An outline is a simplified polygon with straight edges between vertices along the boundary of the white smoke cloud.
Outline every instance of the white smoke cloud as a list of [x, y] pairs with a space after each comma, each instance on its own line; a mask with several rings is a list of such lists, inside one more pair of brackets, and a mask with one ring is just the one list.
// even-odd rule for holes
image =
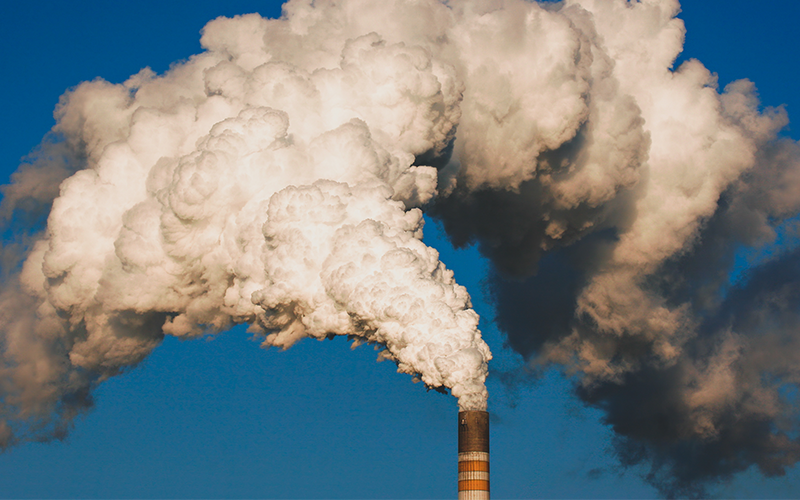
[[[3, 441], [11, 443], [21, 434], [62, 433], [73, 415], [91, 404], [91, 387], [146, 357], [165, 334], [189, 338], [244, 322], [265, 336], [264, 344], [287, 348], [302, 338], [345, 335], [386, 346], [382, 355], [430, 386], [450, 388], [464, 408], [485, 408], [488, 346], [482, 341], [466, 290], [455, 283], [436, 251], [421, 244], [422, 208], [441, 220], [455, 244], [476, 242], [502, 276], [533, 279], [519, 286], [495, 278], [499, 325], [508, 332], [510, 345], [537, 363], [558, 363], [577, 376], [584, 401], [603, 408], [621, 438], [619, 452], [624, 464], [652, 458], [652, 479], [666, 492], [693, 493], [698, 485], [756, 465], [773, 475], [798, 459], [798, 444], [773, 424], [785, 421], [791, 404], [781, 397], [781, 384], [796, 384], [795, 289], [775, 277], [795, 264], [794, 252], [779, 257], [737, 289], [727, 281], [737, 247], [772, 242], [780, 225], [800, 211], [800, 166], [797, 143], [776, 137], [788, 120], [782, 109], [761, 109], [753, 83], [737, 80], [720, 92], [714, 75], [695, 59], [673, 68], [685, 35], [678, 0], [568, 0], [538, 3], [519, 0], [357, 0], [329, 1], [291, 0], [277, 21], [251, 15], [212, 20], [202, 31], [203, 51], [158, 76], [146, 68], [119, 86], [98, 80], [80, 85], [61, 98], [54, 130], [69, 161], [41, 161], [21, 170], [4, 192], [7, 214], [28, 200], [52, 207], [44, 235], [30, 248], [18, 279], [3, 292]], [[671, 423], [653, 435], [652, 421], [637, 414]], [[780, 345], [790, 347], [767, 366]], [[541, 256], [552, 257], [536, 276]]]
[[[10, 285], [4, 294], [3, 381], [4, 443], [44, 433], [58, 435], [76, 412], [90, 405], [89, 389], [98, 382], [144, 359], [166, 334], [187, 338], [245, 323], [264, 335], [264, 345], [287, 348], [300, 339], [344, 335], [385, 346], [382, 356], [430, 386], [450, 388], [463, 408], [486, 408], [485, 382], [490, 351], [480, 336], [467, 292], [439, 260], [438, 252], [422, 244], [422, 206], [437, 194], [437, 170], [414, 163], [417, 154], [441, 155], [455, 135], [462, 89], [453, 66], [418, 45], [386, 41], [381, 35], [320, 19], [320, 34], [296, 32], [317, 9], [310, 4], [287, 5], [288, 18], [275, 21], [252, 15], [212, 21], [203, 31], [204, 52], [158, 76], [146, 68], [120, 86], [98, 80], [80, 85], [61, 98], [54, 132], [64, 137], [63, 145], [83, 160], [83, 168], [61, 182], [58, 194], [49, 193], [52, 203], [45, 234], [31, 247], [19, 275], [20, 289]], [[18, 173], [20, 181], [5, 190], [9, 211], [19, 207], [15, 200], [38, 195], [37, 176], [66, 177], [43, 161]], [[292, 50], [291, 40], [319, 48], [320, 55], [299, 46]], [[61, 420], [48, 421], [54, 411]]]

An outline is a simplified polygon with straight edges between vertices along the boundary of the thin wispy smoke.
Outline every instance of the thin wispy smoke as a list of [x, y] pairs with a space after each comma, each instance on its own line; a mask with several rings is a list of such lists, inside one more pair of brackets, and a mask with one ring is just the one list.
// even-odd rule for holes
[[677, 0], [571, 0], [538, 3], [519, 0], [289, 1], [278, 21], [251, 15], [213, 20], [203, 29], [203, 51], [159, 76], [145, 69], [118, 86], [96, 79], [65, 94], [58, 108], [54, 142], [42, 145], [38, 160], [21, 168], [4, 191], [3, 215], [17, 222], [27, 213], [50, 212], [45, 229], [27, 242], [16, 279], [7, 280], [0, 302], [2, 325], [2, 443], [64, 435], [73, 417], [91, 405], [91, 390], [100, 382], [143, 360], [165, 335], [194, 337], [246, 322], [270, 345], [288, 347], [302, 338], [347, 335], [387, 347], [381, 354], [430, 386], [450, 388], [464, 408], [485, 408], [488, 350], [466, 291], [422, 239], [422, 210], [441, 221], [455, 245], [475, 243], [494, 266], [491, 278], [499, 325], [513, 348], [536, 366], [559, 365], [575, 377], [578, 396], [606, 413], [622, 464], [650, 466], [649, 480], [666, 495], [702, 495], [704, 487], [755, 465], [768, 475], [780, 474], [799, 459], [793, 396], [798, 380], [797, 254], [792, 250], [766, 257], [732, 284], [740, 248], [769, 245], [790, 232], [800, 207], [800, 146], [778, 134], [788, 121], [783, 109], [761, 108], [754, 84], [743, 79], [719, 90], [715, 76], [695, 59], [673, 68], [685, 37]]

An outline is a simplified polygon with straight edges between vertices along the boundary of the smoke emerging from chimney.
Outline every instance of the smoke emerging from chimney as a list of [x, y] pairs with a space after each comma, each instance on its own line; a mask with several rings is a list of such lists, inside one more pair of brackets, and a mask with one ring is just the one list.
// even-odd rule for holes
[[487, 365], [491, 358], [466, 291], [422, 241], [422, 208], [441, 221], [455, 245], [475, 243], [493, 264], [497, 319], [511, 346], [539, 366], [557, 363], [576, 376], [579, 397], [604, 411], [618, 436], [618, 453], [624, 464], [651, 463], [650, 480], [667, 494], [699, 494], [703, 485], [756, 465], [767, 475], [780, 474], [800, 457], [792, 411], [800, 357], [797, 251], [774, 255], [733, 286], [729, 278], [738, 248], [773, 243], [778, 233], [794, 235], [792, 221], [800, 209], [800, 147], [776, 134], [788, 123], [783, 109], [760, 110], [753, 83], [737, 80], [720, 93], [713, 75], [696, 59], [672, 69], [685, 35], [677, 0], [569, 0], [543, 4], [518, 0], [353, 0], [329, 1], [291, 0], [278, 21], [251, 15], [213, 20], [202, 30], [203, 51], [158, 76], [146, 68], [119, 86], [100, 80], [84, 83], [62, 96], [52, 140], [42, 144], [38, 161], [20, 168], [4, 191], [3, 212], [9, 220], [50, 211], [45, 229], [23, 241], [24, 252], [15, 259], [12, 245], [2, 253], [12, 274], [0, 296], [1, 400], [0, 444], [64, 435], [71, 419], [90, 405], [92, 387], [142, 360], [167, 334], [187, 339], [247, 322], [271, 346], [288, 347], [302, 338], [344, 335], [385, 346], [382, 355], [432, 387], [449, 387], [463, 410], [485, 410]]

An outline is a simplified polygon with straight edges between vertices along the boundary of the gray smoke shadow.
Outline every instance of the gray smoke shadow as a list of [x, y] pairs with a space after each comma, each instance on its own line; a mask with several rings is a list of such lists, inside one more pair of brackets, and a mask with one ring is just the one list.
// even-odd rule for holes
[[[691, 247], [663, 264], [645, 283], [645, 288], [673, 307], [686, 306], [691, 328], [680, 358], [669, 366], [648, 362], [652, 345], [636, 336], [623, 336], [615, 340], [614, 351], [619, 358], [639, 360], [639, 368], [614, 381], [575, 386], [575, 395], [587, 406], [603, 411], [604, 421], [614, 432], [613, 451], [623, 467], [646, 471], [643, 478], [666, 497], [706, 498], [710, 489], [755, 466], [767, 477], [780, 476], [800, 459], [800, 429], [796, 423], [800, 357], [800, 247], [774, 255], [749, 270], [737, 283], [730, 283], [739, 250], [762, 245], [772, 231], [797, 213], [798, 173], [800, 169], [800, 148], [793, 141], [778, 139], [760, 150], [755, 167], [721, 195], [716, 212], [706, 220]], [[533, 363], [547, 344], [554, 344], [578, 329], [583, 339], [604, 337], [589, 320], [575, 315], [577, 297], [616, 239], [613, 221], [630, 209], [629, 199], [612, 208], [580, 209], [566, 216], [576, 221], [600, 221], [601, 230], [590, 234], [574, 233], [544, 251], [550, 242], [544, 233], [543, 215], [550, 213], [542, 187], [534, 179], [523, 183], [518, 192], [485, 190], [472, 193], [457, 191], [437, 204], [430, 213], [439, 218], [455, 246], [475, 243], [495, 267], [486, 281], [496, 308], [495, 322], [506, 338], [507, 345]], [[733, 334], [740, 344], [738, 355], [728, 366], [737, 381], [733, 399], [714, 415], [714, 435], [700, 435], [695, 429], [696, 417], [686, 400], [695, 386], [698, 370], [708, 366], [722, 342]], [[504, 383], [532, 384], [536, 378], [507, 376]], [[758, 405], [764, 400], [776, 401], [774, 410], [766, 411]]]
[[[445, 163], [452, 151], [450, 146], [445, 156], [431, 162], [440, 169], [440, 185], [449, 185], [451, 175], [456, 178], [456, 188], [446, 196], [439, 197], [426, 209], [426, 213], [440, 221], [454, 246], [459, 249], [476, 243], [481, 254], [490, 260], [499, 274], [507, 278], [519, 279], [535, 275], [545, 250], [570, 246], [591, 232], [607, 228], [604, 222], [632, 209], [632, 198], [623, 195], [605, 205], [595, 206], [583, 204], [571, 209], [559, 209], [541, 180], [535, 177], [522, 182], [516, 190], [485, 187], [475, 190], [468, 188], [466, 180], [459, 174], [457, 165]], [[582, 166], [581, 153], [588, 141], [586, 124], [579, 129], [574, 138], [555, 150], [542, 152], [536, 160], [540, 167], [552, 172], [552, 182], [566, 179]], [[566, 227], [565, 231], [555, 239], [547, 234], [549, 221], [560, 220]]]

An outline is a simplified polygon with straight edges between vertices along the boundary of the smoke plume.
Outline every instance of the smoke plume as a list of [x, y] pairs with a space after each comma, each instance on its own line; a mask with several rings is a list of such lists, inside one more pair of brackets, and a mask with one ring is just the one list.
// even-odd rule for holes
[[765, 252], [741, 275], [740, 251], [794, 240], [800, 201], [800, 145], [778, 136], [788, 121], [783, 109], [761, 108], [753, 82], [738, 80], [720, 91], [715, 75], [694, 59], [673, 68], [685, 37], [677, 0], [567, 0], [541, 3], [518, 0], [290, 0], [276, 21], [253, 14], [213, 20], [202, 30], [203, 51], [159, 76], [146, 68], [120, 85], [98, 80], [84, 83], [62, 96], [51, 140], [5, 186], [2, 213], [11, 222], [49, 213], [45, 227], [21, 240], [22, 256], [4, 258], [9, 275], [0, 298], [1, 444], [64, 435], [73, 417], [89, 407], [94, 386], [143, 360], [166, 334], [188, 339], [245, 322], [271, 346], [287, 348], [300, 339], [342, 335], [386, 346], [381, 355], [432, 387], [449, 387], [463, 409], [485, 408], [488, 348], [481, 338], [468, 293], [422, 239], [422, 210], [441, 221], [454, 245], [476, 244], [493, 265], [491, 280], [499, 324], [511, 346], [536, 366], [558, 365], [575, 377], [577, 395], [606, 414], [623, 465], [649, 465], [648, 480], [668, 495], [703, 494], [703, 487], [756, 465], [765, 475], [780, 475], [800, 458], [794, 406], [800, 374], [798, 250]]

